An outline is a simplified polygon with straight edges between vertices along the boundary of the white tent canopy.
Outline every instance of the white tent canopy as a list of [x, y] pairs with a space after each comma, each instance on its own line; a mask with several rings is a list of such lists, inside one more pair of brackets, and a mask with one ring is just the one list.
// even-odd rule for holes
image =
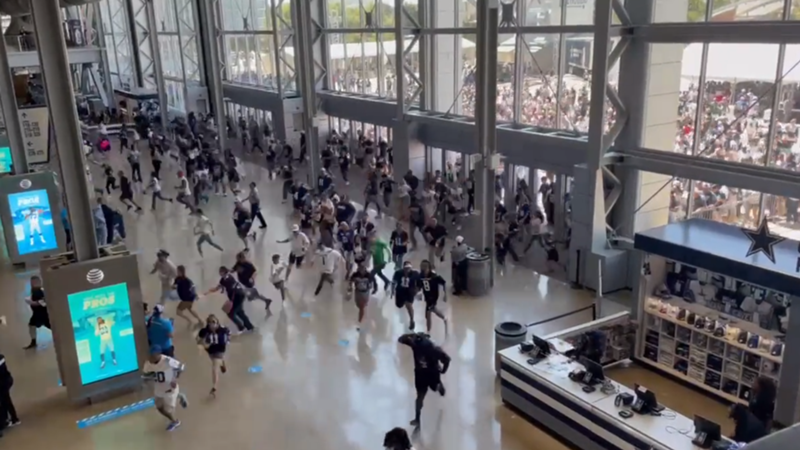
[[[708, 60], [706, 80], [743, 81], [760, 81], [775, 82], [778, 56], [778, 45], [770, 44], [730, 44], [717, 43], [709, 45]], [[684, 50], [681, 73], [683, 77], [695, 79], [699, 78], [701, 70], [703, 43], [694, 43], [688, 45]], [[800, 45], [786, 45], [783, 81], [793, 83], [800, 82], [800, 65], [791, 70], [794, 65], [800, 60]]]

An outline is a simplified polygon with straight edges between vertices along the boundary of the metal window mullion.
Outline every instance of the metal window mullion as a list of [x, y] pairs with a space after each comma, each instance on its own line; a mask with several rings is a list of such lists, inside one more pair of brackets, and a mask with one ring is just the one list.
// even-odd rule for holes
[[276, 0], [270, 0], [269, 3], [273, 35], [272, 34], [273, 47], [273, 51], [270, 56], [272, 59], [274, 72], [275, 82], [279, 96], [282, 100], [284, 97], [284, 92], [282, 78], [282, 72], [281, 61], [279, 55], [281, 42], [279, 22], [278, 23], [277, 12], [278, 5]]
[[396, 74], [395, 87], [397, 95], [397, 119], [402, 120], [405, 114], [405, 87], [404, 64], [404, 49], [402, 44], [404, 36], [403, 22], [404, 24], [403, 4], [403, 0], [394, 0], [395, 16], [395, 43], [396, 47], [395, 56], [395, 66]]
[[[556, 91], [556, 128], [563, 129], [562, 123], [564, 122], [563, 118], [565, 114], [562, 110], [562, 101], [564, 78], [566, 71], [566, 33], [558, 33], [559, 39], [557, 84]], [[564, 25], [567, 20], [567, 13], [566, 2], [562, 2], [562, 6], [560, 12], [559, 24]]]
[[522, 94], [524, 89], [524, 78], [523, 47], [525, 38], [524, 34], [518, 31], [521, 24], [525, 24], [527, 8], [523, 6], [527, 3], [520, 1], [515, 6], [517, 9], [517, 18], [515, 40], [514, 71], [514, 78], [512, 82], [513, 96], [513, 108], [512, 123], [521, 123], [522, 117], [522, 102], [523, 98]]
[[[177, 35], [179, 55], [179, 59], [181, 70], [181, 79], [183, 84], [182, 89], [184, 93], [184, 111], [189, 111], [185, 104], [186, 97], [188, 99], [186, 73], [184, 57], [185, 58], [183, 46], [183, 29], [182, 22], [179, 18], [177, 0], [164, 0], [171, 2], [175, 20]], [[172, 43], [172, 38], [168, 38], [168, 42]]]
[[[113, 50], [113, 55], [116, 69], [119, 73], [119, 62], [118, 51], [114, 29], [114, 16], [111, 12], [111, 6], [110, 4], [111, 0], [107, 0], [105, 1], [109, 16], [109, 26], [111, 34], [111, 42]], [[100, 25], [102, 29], [100, 34], [103, 34], [103, 42], [106, 43], [105, 47], [106, 58], [109, 58], [107, 42], [105, 40], [105, 25], [102, 16], [102, 12], [98, 7], [98, 12], [100, 15]], [[107, 82], [111, 83], [111, 75], [110, 72], [107, 76]], [[117, 73], [117, 77], [121, 84], [121, 80], [118, 73]], [[113, 102], [113, 98], [108, 100]]]
[[[776, 66], [776, 75], [775, 80], [772, 106], [772, 110], [768, 132], [767, 145], [764, 156], [764, 165], [769, 166], [770, 159], [775, 146], [775, 137], [777, 130], [777, 112], [780, 106], [782, 86], [785, 75], [785, 58], [786, 44], [779, 44], [778, 60]], [[766, 193], [761, 193], [759, 201], [758, 215], [756, 223], [761, 223], [764, 217], [764, 208], [766, 201]], [[784, 11], [784, 17], [786, 17], [786, 11]]]
[[360, 77], [362, 80], [361, 86], [359, 87], [359, 91], [362, 95], [365, 94], [366, 83], [364, 78], [366, 73], [365, 64], [365, 41], [364, 43], [365, 37], [365, 33], [361, 32], [360, 35], [361, 57], [360, 60]]

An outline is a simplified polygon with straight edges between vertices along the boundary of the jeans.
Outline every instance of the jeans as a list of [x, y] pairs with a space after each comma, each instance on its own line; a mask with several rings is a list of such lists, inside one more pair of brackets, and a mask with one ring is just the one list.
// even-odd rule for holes
[[198, 238], [196, 244], [198, 251], [202, 254], [202, 244], [207, 243], [218, 250], [222, 252], [223, 248], [213, 241], [210, 235], [206, 233], [202, 233]]
[[228, 316], [234, 323], [239, 331], [243, 331], [244, 329], [251, 330], [255, 328], [246, 314], [243, 308], [245, 300], [245, 295], [241, 294], [231, 299], [232, 307], [228, 315]]
[[104, 226], [102, 227], [96, 227], [95, 230], [95, 235], [98, 246], [103, 246], [107, 245], [108, 233], [108, 229]]
[[[371, 271], [371, 275], [379, 277], [384, 283], [386, 288], [390, 284], [390, 280], [382, 273], [382, 269], [386, 267], [385, 263], [381, 264], [375, 264]], [[377, 291], [377, 286], [375, 286], [374, 291]]]

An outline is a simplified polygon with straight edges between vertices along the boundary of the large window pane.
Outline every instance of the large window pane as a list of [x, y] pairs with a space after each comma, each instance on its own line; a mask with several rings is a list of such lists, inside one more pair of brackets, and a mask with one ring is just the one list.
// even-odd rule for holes
[[552, 26], [561, 24], [561, 10], [560, 6], [562, 0], [517, 0], [522, 2], [521, 20], [519, 22], [524, 26]]
[[778, 235], [795, 240], [800, 240], [800, 221], [798, 220], [800, 204], [800, 200], [797, 199], [765, 194], [763, 199], [764, 203], [764, 214], [770, 219], [770, 231]]
[[645, 118], [644, 146], [651, 149], [688, 154], [692, 154], [694, 146], [703, 44], [691, 44], [687, 46], [680, 44], [651, 44], [650, 49], [652, 68], [648, 73], [647, 104]]
[[798, 82], [800, 82], [800, 45], [795, 44], [786, 46], [784, 61], [781, 76], [781, 87], [779, 97], [778, 107], [774, 114], [776, 122], [774, 131], [775, 135], [768, 165], [797, 172], [798, 158], [800, 152], [800, 146], [798, 146], [798, 126], [795, 112], [800, 108], [800, 92], [798, 92]]
[[258, 64], [260, 69], [261, 79], [260, 85], [268, 87], [273, 89], [277, 89], [274, 53], [274, 48], [273, 36], [269, 35], [262, 35], [257, 37], [259, 51], [258, 58], [259, 56]]
[[753, 227], [758, 222], [761, 195], [757, 192], [700, 181], [694, 181], [689, 206], [689, 217], [716, 221], [741, 226]]
[[[654, 3], [654, 15], [653, 20], [657, 23], [672, 23], [695, 22], [701, 22], [705, 21], [707, 9], [707, 0], [659, 0]], [[727, 2], [727, 0], [716, 0], [715, 4], [720, 1]]]
[[157, 29], [158, 32], [178, 32], [178, 24], [175, 12], [174, 0], [154, 0], [153, 5], [155, 14]]
[[766, 140], [773, 101], [778, 59], [778, 44], [723, 44], [715, 43], [709, 45], [706, 73], [705, 100], [702, 110], [702, 125], [699, 135], [700, 140], [697, 156], [758, 165], [765, 164]]
[[[559, 17], [564, 16], [564, 25], [590, 25], [594, 24], [595, 0], [562, 0], [559, 10]], [[561, 14], [560, 8], [566, 8], [566, 14]]]
[[498, 56], [497, 79], [496, 117], [498, 122], [509, 122], [515, 119], [514, 115], [515, 67], [515, 63], [517, 44], [517, 35], [509, 34], [502, 34], [498, 36]]
[[460, 92], [464, 86], [465, 78], [471, 81], [474, 76], [470, 77], [465, 76], [465, 72], [474, 72], [475, 46], [473, 42], [467, 39], [462, 35], [433, 35], [433, 51], [434, 55], [432, 71], [431, 104], [427, 105], [429, 109], [459, 115], [464, 114], [462, 106], [462, 99], [458, 98]]
[[559, 59], [560, 39], [559, 35], [523, 35], [521, 49], [522, 75], [522, 90], [520, 97], [522, 103], [518, 122], [549, 128], [558, 128], [558, 115], [564, 113], [558, 109], [558, 97], [565, 98], [566, 94], [559, 86], [558, 67]]
[[780, 20], [783, 15], [784, 1], [764, 2], [743, 2], [735, 0], [714, 0], [710, 20], [716, 22], [746, 21], [763, 20]]
[[591, 69], [593, 38], [592, 34], [570, 34], [563, 37], [560, 61], [560, 68], [558, 72], [562, 89], [560, 101], [562, 113], [556, 118], [557, 128], [588, 133], [589, 122], [590, 86], [589, 76]]
[[252, 0], [253, 10], [252, 14], [253, 18], [253, 22], [252, 26], [254, 30], [265, 31], [272, 30], [271, 0]]

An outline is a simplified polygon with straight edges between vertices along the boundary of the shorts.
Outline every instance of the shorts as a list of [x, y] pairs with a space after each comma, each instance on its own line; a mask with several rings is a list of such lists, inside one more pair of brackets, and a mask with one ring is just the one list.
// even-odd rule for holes
[[156, 408], [164, 410], [168, 412], [172, 412], [176, 408], [179, 390], [176, 388], [171, 392], [158, 396], [154, 398]]
[[434, 299], [425, 298], [424, 300], [426, 305], [426, 312], [433, 312], [436, 308], [438, 304], [438, 298]]
[[180, 311], [188, 310], [192, 309], [194, 301], [180, 301], [177, 306], [177, 310]]
[[213, 353], [208, 353], [209, 358], [213, 360], [220, 360], [224, 359], [224, 352], [215, 352]]
[[355, 291], [354, 295], [354, 299], [357, 306], [361, 308], [363, 308], [369, 301], [370, 295], [369, 291], [362, 292], [360, 291]]
[[290, 253], [289, 258], [289, 264], [291, 265], [293, 264], [297, 266], [295, 267], [300, 267], [303, 261], [304, 257], [304, 255], [295, 255], [294, 253]]
[[49, 329], [51, 328], [48, 312], [35, 312], [30, 319], [28, 325], [36, 328], [45, 327]]
[[284, 281], [280, 281], [272, 283], [275, 288], [280, 291], [281, 290], [284, 288]]
[[100, 342], [100, 354], [103, 355], [105, 354], [107, 350], [113, 353], [115, 350], [114, 343], [112, 339], [101, 339]]
[[413, 296], [408, 296], [402, 295], [404, 296], [396, 296], [395, 299], [395, 303], [397, 308], [401, 308], [405, 307], [405, 305], [409, 304], [413, 304], [414, 298]]
[[125, 193], [120, 195], [120, 201], [131, 200], [133, 199], [133, 197], [132, 193]]
[[440, 373], [436, 370], [426, 370], [424, 371], [415, 371], [415, 386], [418, 396], [424, 396], [429, 389], [435, 391], [437, 391], [441, 382]]

